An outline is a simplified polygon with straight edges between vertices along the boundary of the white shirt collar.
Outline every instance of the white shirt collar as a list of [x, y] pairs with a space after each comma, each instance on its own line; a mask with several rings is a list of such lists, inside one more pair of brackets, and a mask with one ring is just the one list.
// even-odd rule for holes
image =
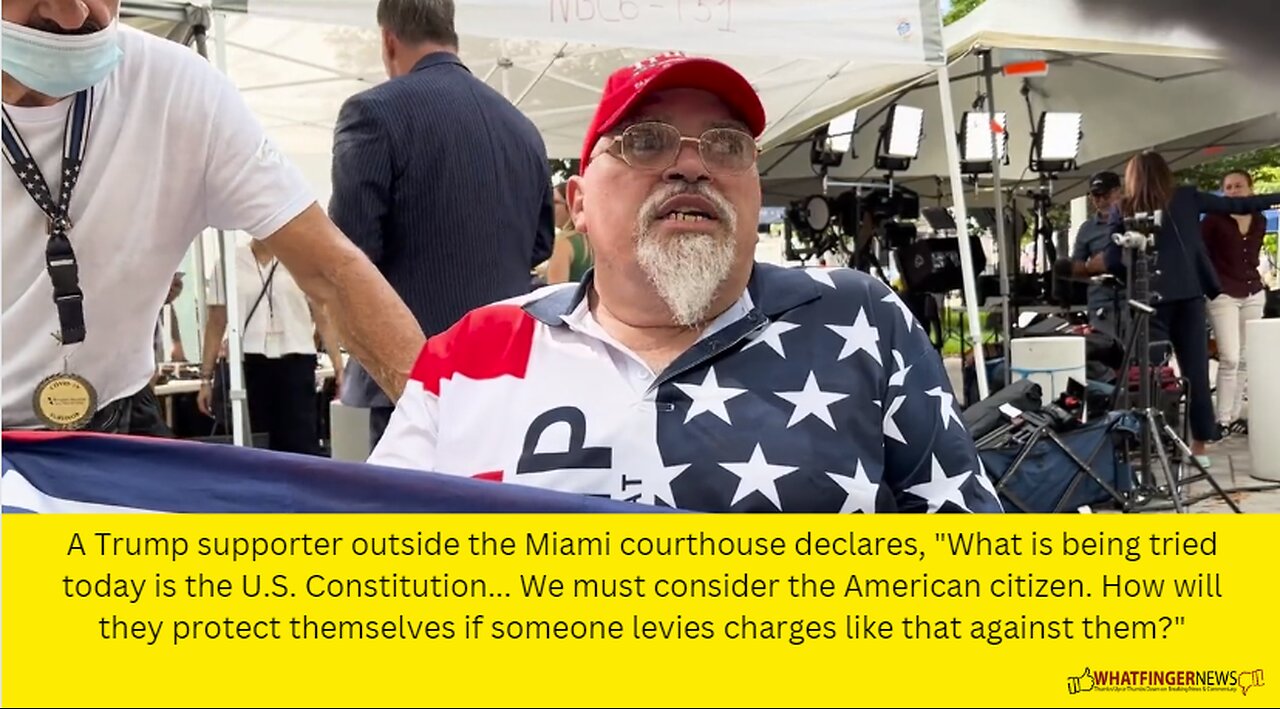
[[[562, 321], [575, 333], [602, 342], [638, 364], [644, 362], [641, 358], [606, 332], [589, 308], [589, 295], [583, 297], [569, 314], [561, 316]], [[748, 292], [744, 289], [742, 296], [704, 328], [698, 339], [699, 342], [746, 316], [755, 307]]]

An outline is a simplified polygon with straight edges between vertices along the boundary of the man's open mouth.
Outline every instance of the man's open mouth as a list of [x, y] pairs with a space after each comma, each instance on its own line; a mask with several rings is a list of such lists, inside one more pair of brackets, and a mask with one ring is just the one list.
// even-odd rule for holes
[[718, 220], [715, 208], [706, 198], [695, 195], [680, 195], [667, 200], [661, 207], [658, 213], [658, 218], [664, 221], [697, 222]]

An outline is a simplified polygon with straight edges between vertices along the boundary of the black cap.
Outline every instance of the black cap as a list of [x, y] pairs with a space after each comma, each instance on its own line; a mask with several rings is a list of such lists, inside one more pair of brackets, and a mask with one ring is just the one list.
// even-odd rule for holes
[[1103, 171], [1092, 176], [1089, 183], [1090, 193], [1096, 195], [1104, 195], [1121, 186], [1121, 178], [1115, 172]]

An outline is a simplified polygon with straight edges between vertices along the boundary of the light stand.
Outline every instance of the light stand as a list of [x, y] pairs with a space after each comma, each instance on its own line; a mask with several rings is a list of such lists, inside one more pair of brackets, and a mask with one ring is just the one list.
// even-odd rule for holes
[[[1053, 225], [1048, 213], [1052, 206], [1052, 192], [1051, 183], [1055, 176], [1047, 173], [1040, 173], [1039, 188], [1028, 193], [1032, 200], [1033, 233], [1035, 248], [1036, 266], [1040, 267], [1042, 263], [1048, 271], [1057, 260], [1057, 248], [1053, 238]], [[1044, 260], [1040, 259], [1043, 248]]]
[[[1184, 512], [1183, 494], [1180, 488], [1201, 480], [1207, 480], [1216, 494], [1236, 513], [1242, 512], [1208, 471], [1195, 457], [1190, 448], [1168, 423], [1163, 412], [1155, 403], [1155, 385], [1150, 353], [1150, 317], [1156, 312], [1151, 303], [1160, 297], [1150, 290], [1150, 262], [1157, 252], [1156, 235], [1160, 230], [1163, 214], [1158, 210], [1154, 215], [1143, 213], [1125, 219], [1125, 233], [1113, 235], [1113, 240], [1124, 249], [1131, 296], [1127, 306], [1133, 311], [1132, 326], [1120, 373], [1120, 385], [1113, 396], [1127, 404], [1129, 397], [1129, 369], [1132, 358], [1137, 357], [1139, 371], [1138, 386], [1139, 404], [1129, 410], [1139, 419], [1140, 435], [1139, 459], [1141, 476], [1134, 481], [1138, 494], [1161, 494], [1152, 466], [1156, 462], [1176, 512]], [[1195, 466], [1196, 474], [1185, 477], [1175, 475], [1170, 453], [1171, 448], [1181, 456], [1181, 463]]]
[[[976, 188], [979, 175], [992, 174], [994, 207], [996, 214], [1004, 214], [1004, 209], [1000, 166], [1009, 164], [1008, 148], [1007, 113], [995, 111], [991, 75], [992, 69], [990, 51], [982, 52], [984, 71], [987, 76], [987, 94], [978, 96], [971, 111], [963, 113], [958, 140], [961, 150], [960, 172], [971, 177]], [[1006, 233], [1004, 219], [997, 219], [994, 226], [999, 268], [1003, 320], [1001, 337], [1005, 363], [1004, 378], [1006, 386], [1012, 383], [1012, 368], [1008, 366], [1012, 337], [1012, 323], [1017, 318], [1010, 278], [1011, 265], [1017, 254], [1018, 235]]]
[[[1012, 384], [1011, 350], [1012, 344], [1012, 319], [1018, 315], [1012, 304], [1012, 290], [1010, 286], [1010, 263], [1016, 256], [1016, 249], [1010, 253], [1005, 253], [1009, 243], [1003, 230], [1003, 218], [997, 221], [996, 237], [1000, 247], [1000, 267], [1004, 306], [1003, 338], [1005, 385]], [[1001, 152], [998, 148], [997, 137], [993, 129], [991, 136], [992, 170], [994, 197], [994, 205], [997, 215], [1004, 215], [1001, 167]], [[994, 73], [991, 50], [984, 50], [982, 54], [983, 73], [985, 77], [987, 101], [988, 119], [992, 125], [996, 122], [996, 116], [993, 77]], [[1017, 235], [1012, 235], [1012, 241], [1017, 244]], [[1007, 142], [1007, 130], [1002, 138]]]
[[[1053, 226], [1049, 217], [1049, 211], [1052, 206], [1052, 183], [1060, 172], [1075, 171], [1083, 134], [1083, 115], [1077, 112], [1054, 112], [1046, 111], [1041, 113], [1033, 131], [1028, 167], [1039, 174], [1039, 189], [1031, 191], [1033, 202], [1035, 255], [1039, 264], [1042, 249], [1045, 257], [1043, 263], [1049, 267], [1057, 261], [1057, 245], [1053, 237]], [[1030, 86], [1025, 81], [1021, 92], [1027, 102], [1028, 113], [1031, 113]]]

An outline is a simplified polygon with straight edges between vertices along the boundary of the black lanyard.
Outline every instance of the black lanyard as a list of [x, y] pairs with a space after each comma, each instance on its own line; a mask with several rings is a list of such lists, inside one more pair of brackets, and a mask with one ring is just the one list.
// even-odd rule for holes
[[254, 262], [258, 272], [263, 289], [263, 293], [259, 295], [259, 301], [265, 293], [269, 313], [268, 316], [270, 321], [274, 322], [274, 305], [273, 301], [274, 291], [274, 284], [273, 280], [278, 262], [273, 258], [267, 275], [264, 277], [261, 263], [257, 259], [255, 254]]
[[48, 242], [46, 248], [46, 262], [53, 288], [53, 297], [59, 316], [62, 344], [73, 344], [85, 340], [85, 327], [83, 309], [83, 294], [78, 281], [78, 265], [68, 235], [72, 227], [68, 214], [72, 191], [79, 176], [91, 122], [93, 88], [75, 94], [72, 107], [68, 114], [64, 136], [59, 197], [54, 197], [45, 178], [27, 146], [17, 131], [7, 110], [3, 112], [3, 150], [5, 158], [33, 200], [48, 218]]

